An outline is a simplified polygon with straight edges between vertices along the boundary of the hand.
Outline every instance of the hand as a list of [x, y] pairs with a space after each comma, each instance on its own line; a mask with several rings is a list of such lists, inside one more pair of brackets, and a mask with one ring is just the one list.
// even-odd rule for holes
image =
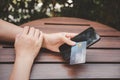
[[24, 27], [24, 29], [22, 33], [18, 34], [15, 40], [15, 45], [16, 57], [23, 56], [21, 57], [25, 56], [23, 57], [29, 57], [34, 59], [37, 55], [41, 47], [43, 39], [43, 33], [37, 29], [32, 28], [34, 27], [31, 28], [27, 26], [28, 27]]
[[30, 76], [30, 71], [32, 67], [33, 62], [39, 51], [41, 47], [43, 39], [43, 36], [42, 31], [41, 33], [38, 29], [30, 28], [27, 26], [28, 27], [24, 27], [23, 32], [17, 35], [15, 41], [15, 46], [16, 56], [14, 65], [10, 78], [10, 80], [28, 80]]
[[74, 33], [68, 33], [62, 32], [60, 33], [56, 33], [48, 34], [44, 34], [44, 40], [43, 47], [44, 47], [52, 51], [59, 52], [59, 47], [63, 44], [65, 43], [72, 46], [76, 44], [76, 43], [70, 40], [72, 38], [77, 35]]

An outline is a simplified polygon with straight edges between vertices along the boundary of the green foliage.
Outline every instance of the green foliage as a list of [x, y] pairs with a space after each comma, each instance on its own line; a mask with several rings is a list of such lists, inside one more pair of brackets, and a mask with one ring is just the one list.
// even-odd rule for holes
[[0, 18], [18, 25], [22, 24], [29, 21], [42, 18], [58, 16], [70, 17], [74, 17], [87, 19], [103, 23], [104, 24], [111, 26], [119, 30], [120, 30], [120, 9], [119, 11], [120, 5], [120, 0], [0, 0], [1, 3], [0, 8]]

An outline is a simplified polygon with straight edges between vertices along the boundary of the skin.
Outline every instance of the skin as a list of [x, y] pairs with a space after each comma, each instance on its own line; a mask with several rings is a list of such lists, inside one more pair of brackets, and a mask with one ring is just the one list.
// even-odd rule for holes
[[12, 80], [29, 80], [30, 73], [34, 60], [38, 54], [39, 51], [41, 47], [46, 48], [52, 51], [59, 52], [59, 48], [63, 43], [67, 43], [68, 45], [72, 45], [70, 46], [77, 44], [69, 39], [73, 38], [76, 34], [74, 33], [68, 33], [64, 32], [56, 33], [49, 34], [43, 33], [37, 29], [28, 26], [23, 28], [17, 26], [2, 20], [0, 20], [0, 41], [13, 42], [15, 41], [15, 50], [16, 54], [14, 66], [11, 74], [9, 79]]
[[76, 44], [76, 43], [70, 40], [72, 38], [77, 34], [73, 33], [70, 33], [60, 32], [62, 33], [58, 33], [46, 34], [48, 35], [44, 34], [45, 37], [44, 40], [45, 49], [46, 48], [50, 50], [55, 52], [59, 52], [59, 47], [63, 44], [65, 43], [72, 46]]
[[[75, 45], [75, 42], [74, 42], [69, 39], [73, 37], [77, 34], [73, 33], [59, 32], [61, 33], [53, 33], [51, 34], [43, 33], [43, 40], [42, 47], [45, 48], [46, 48], [52, 51], [59, 52], [59, 46], [63, 44], [63, 43], [67, 43], [67, 44], [72, 46]], [[15, 40], [16, 35], [23, 31], [23, 28], [20, 27], [15, 25], [2, 20], [0, 20], [0, 41], [12, 42], [16, 41]]]
[[42, 32], [38, 30], [33, 28], [25, 27], [22, 33], [17, 35], [15, 42], [15, 43], [14, 47], [15, 45], [16, 57], [14, 67], [10, 77], [10, 80], [29, 80], [30, 71], [34, 60], [36, 57], [42, 45], [43, 38], [43, 34]]

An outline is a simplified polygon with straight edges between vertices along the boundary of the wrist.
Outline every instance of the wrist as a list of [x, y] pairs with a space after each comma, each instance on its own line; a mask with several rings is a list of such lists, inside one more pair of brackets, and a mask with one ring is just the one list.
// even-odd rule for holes
[[28, 56], [27, 53], [24, 52], [20, 53], [21, 52], [17, 53], [16, 51], [16, 59], [23, 60], [28, 60], [26, 61], [30, 60], [34, 60], [36, 58], [31, 55], [30, 56], [30, 52]]
[[43, 39], [42, 48], [46, 48], [46, 38], [47, 34], [45, 32], [43, 35]]
[[[34, 61], [35, 60], [29, 57], [24, 57], [20, 56], [18, 57], [17, 55], [15, 60], [13, 72], [12, 71], [13, 75], [10, 77], [13, 78], [16, 80], [18, 79], [23, 80], [28, 80], [29, 78], [30, 72]], [[21, 74], [22, 77], [20, 77]], [[13, 80], [12, 78], [11, 80]]]
[[16, 57], [15, 61], [25, 63], [33, 63], [34, 59], [33, 57], [27, 56], [16, 56]]

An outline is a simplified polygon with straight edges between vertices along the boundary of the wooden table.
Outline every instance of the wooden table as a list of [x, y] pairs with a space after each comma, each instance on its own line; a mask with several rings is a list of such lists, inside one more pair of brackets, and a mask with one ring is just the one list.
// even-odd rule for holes
[[[46, 50], [42, 50], [38, 56], [36, 60], [32, 69], [31, 75], [30, 79], [35, 80], [42, 79], [40, 80], [47, 79], [70, 79], [74, 79], [72, 80], [79, 79], [88, 79], [86, 80], [92, 79], [90, 80], [97, 79], [106, 79], [110, 80], [112, 79], [117, 80], [115, 79], [120, 80], [120, 32], [114, 29], [102, 24], [95, 22], [87, 20], [75, 18], [55, 17], [57, 18], [50, 18], [37, 20], [26, 23], [20, 26], [30, 25], [28, 26], [33, 26], [39, 29], [44, 32], [48, 33], [59, 32], [73, 32], [77, 33], [81, 32], [86, 29], [90, 26], [93, 26], [97, 32], [101, 35], [101, 40], [95, 44], [93, 45], [88, 49], [87, 50], [87, 62], [84, 64], [71, 66], [65, 62], [59, 54], [60, 53], [56, 53]], [[14, 54], [14, 48], [5, 48], [1, 47], [0, 50], [0, 80], [8, 80], [8, 78], [12, 69], [15, 55]]]

